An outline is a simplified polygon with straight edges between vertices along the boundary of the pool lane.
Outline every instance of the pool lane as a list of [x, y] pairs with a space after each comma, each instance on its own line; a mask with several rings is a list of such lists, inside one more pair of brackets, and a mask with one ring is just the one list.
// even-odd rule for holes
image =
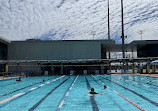
[[[110, 89], [110, 90], [122, 98], [126, 101], [128, 102], [137, 108], [142, 111], [145, 111], [145, 109], [144, 109], [130, 100], [122, 95], [118, 92], [112, 89], [108, 86], [106, 85], [107, 88], [105, 89], [104, 87], [104, 90]], [[104, 83], [98, 79], [94, 76], [92, 74], [93, 80], [94, 78], [96, 82], [96, 80], [104, 86], [105, 86], [105, 83]], [[121, 109], [120, 106], [119, 108]], [[115, 104], [117, 104], [116, 102]], [[127, 110], [129, 110], [128, 108]], [[121, 111], [123, 111], [122, 109]]]
[[12, 92], [19, 89], [30, 85], [35, 83], [40, 82], [43, 80], [43, 77], [28, 77], [30, 78], [25, 78], [21, 79], [24, 81], [19, 81], [21, 82], [14, 80], [18, 83], [16, 84], [12, 83], [14, 84], [10, 85], [6, 86], [2, 87], [1, 86], [0, 95], [1, 96], [7, 93]]
[[[158, 91], [158, 77], [157, 80], [154, 78], [150, 78], [149, 80], [146, 76], [140, 77], [142, 76], [138, 76], [128, 75], [127, 80], [128, 80], [139, 83], [139, 84], [143, 84], [144, 86], [148, 86], [152, 89], [157, 89]], [[144, 77], [144, 78], [143, 79], [143, 77]]]
[[62, 106], [61, 111], [91, 111], [92, 109], [92, 105], [90, 101], [90, 96], [88, 94], [89, 90], [87, 88], [85, 77], [86, 76], [79, 76], [69, 94], [67, 98], [64, 103], [63, 108]]
[[158, 89], [158, 79], [154, 78], [150, 78], [150, 79], [145, 76], [144, 77], [140, 76], [131, 75], [128, 77], [131, 77], [126, 79], [130, 80], [141, 83], [154, 87], [154, 89]]
[[58, 104], [58, 109], [57, 107], [56, 111], [60, 111], [64, 104], [64, 103], [68, 96], [73, 87], [75, 83], [78, 78], [79, 75], [77, 76], [76, 77], [71, 85], [68, 90], [65, 94], [65, 95], [62, 99], [59, 105]]
[[[139, 109], [135, 107], [124, 99], [108, 88], [105, 90], [103, 89], [103, 85], [97, 80], [93, 77], [89, 75], [84, 75], [86, 76], [79, 76], [77, 80], [75, 76], [66, 76], [62, 78], [45, 85], [34, 90], [30, 91], [25, 94], [14, 99], [3, 104], [0, 104], [0, 111], [33, 111], [31, 110], [38, 111], [55, 111], [58, 107], [58, 106], [67, 94], [67, 98], [63, 101], [65, 101], [63, 105], [60, 110], [63, 111], [106, 111], [104, 110], [111, 111], [139, 111]], [[129, 84], [127, 80], [130, 79], [126, 77], [120, 76], [115, 77], [111, 76], [98, 76], [96, 75], [95, 77], [106, 84], [106, 85], [115, 90], [133, 102], [140, 106], [147, 111], [154, 111], [158, 110], [158, 107], [154, 105], [150, 102], [143, 98], [141, 97], [145, 97], [155, 102], [157, 102], [157, 95], [155, 95], [146, 91], [150, 89], [150, 87], [146, 88], [146, 90], [135, 86], [132, 80]], [[92, 97], [87, 93], [89, 92], [91, 87], [94, 87], [96, 92], [103, 94], [104, 95], [97, 95], [93, 96], [93, 100], [91, 99]], [[41, 84], [37, 84], [32, 86], [25, 89], [15, 92], [15, 94], [17, 94], [30, 89], [31, 88], [37, 87]], [[39, 81], [43, 80], [43, 78], [37, 78], [35, 79], [29, 79], [28, 82], [35, 83]], [[62, 76], [56, 76], [52, 78], [54, 79]], [[23, 87], [28, 85], [27, 82], [23, 82], [26, 83]], [[70, 91], [70, 88], [74, 82], [73, 86]], [[146, 81], [142, 78], [139, 78], [143, 81]], [[133, 80], [137, 80], [136, 76]], [[47, 81], [52, 81], [52, 79], [51, 79]], [[154, 91], [154, 89], [153, 89], [149, 91]], [[131, 80], [133, 78], [131, 77], [130, 77]], [[69, 94], [66, 93], [69, 91]], [[94, 109], [97, 107], [97, 110]], [[156, 97], [153, 99], [151, 98]], [[12, 82], [14, 81], [9, 81]], [[11, 95], [13, 94], [8, 94]], [[95, 100], [95, 105], [94, 103]]]
[[[121, 97], [116, 94], [116, 93], [112, 91], [108, 88], [104, 90], [104, 88], [102, 84], [97, 80], [94, 77], [90, 76], [89, 79], [91, 86], [93, 86], [95, 88], [96, 92], [102, 93], [104, 95], [96, 95], [95, 100], [96, 98], [96, 101], [98, 104], [100, 111], [105, 111], [103, 110], [111, 111], [109, 110], [114, 111], [128, 111], [126, 110], [131, 111], [138, 111], [140, 110], [125, 100]], [[110, 82], [109, 83], [110, 85]]]
[[107, 82], [111, 82], [111, 87], [122, 94], [126, 97], [127, 97], [135, 103], [137, 103], [137, 104], [145, 109], [151, 109], [149, 110], [153, 109], [153, 110], [157, 109], [157, 104], [158, 106], [157, 100], [157, 96], [154, 98], [153, 99], [149, 97], [153, 97], [156, 95], [151, 95], [150, 93], [147, 97], [147, 95], [144, 96], [144, 94], [148, 94], [147, 93], [143, 91], [139, 88], [141, 90], [139, 90], [136, 88], [132, 87], [129, 85], [121, 83], [118, 83], [119, 79], [118, 81], [113, 79], [112, 76], [108, 76], [100, 77], [98, 76], [100, 79], [101, 80], [105, 82], [105, 83]]
[[152, 91], [157, 90], [158, 90], [158, 87], [156, 87], [152, 85], [147, 82], [142, 82], [139, 80], [135, 80], [134, 78], [134, 80], [130, 78], [126, 79], [122, 79], [125, 80], [127, 82], [132, 82], [132, 83], [137, 85], [140, 86], [141, 86]]
[[[23, 82], [19, 81], [17, 81], [15, 80], [19, 78], [14, 78], [9, 80], [3, 80], [5, 81], [1, 80], [0, 81], [0, 88], [3, 87], [3, 88], [8, 86], [9, 88], [11, 85], [19, 84]], [[44, 77], [41, 76], [39, 77], [21, 77], [22, 81], [25, 82], [31, 81], [32, 83], [32, 79], [33, 80], [37, 81], [35, 80], [42, 80], [40, 81], [47, 79], [48, 79], [53, 76], [44, 76], [46, 77], [42, 76]], [[10, 86], [9, 86], [9, 85], [10, 85]]]
[[[3, 87], [16, 84], [21, 83], [16, 81], [17, 78], [11, 78], [13, 79], [5, 80], [0, 80], [0, 88]], [[22, 77], [22, 80], [25, 80], [27, 78]]]
[[0, 84], [3, 83], [7, 83], [12, 81], [12, 82], [18, 78], [11, 78], [9, 79], [4, 79], [0, 80]]
[[49, 92], [41, 99], [28, 110], [28, 111], [32, 111], [38, 107], [46, 98], [50, 95], [59, 87], [67, 81], [70, 77], [69, 77], [60, 83]]
[[11, 82], [4, 84], [5, 83], [1, 83], [0, 87], [3, 87], [15, 84], [19, 83], [16, 81], [13, 82]]
[[[118, 82], [114, 82], [114, 80], [113, 80], [111, 80], [107, 78], [103, 77], [105, 79], [123, 88], [127, 90], [140, 97], [141, 98], [142, 98], [147, 101], [156, 106], [158, 106], [158, 102], [156, 102], [156, 98], [154, 98], [155, 96], [158, 97], [158, 95], [152, 94], [154, 93], [145, 92], [140, 88], [134, 87], [129, 84], [123, 83], [124, 82], [119, 82], [119, 80], [115, 80], [115, 81], [117, 81]], [[143, 91], [143, 95], [142, 93]]]
[[[32, 105], [36, 103], [53, 88], [59, 83], [65, 79], [65, 77], [61, 78], [60, 76], [60, 79], [54, 79], [49, 82], [52, 82], [48, 84], [48, 82], [45, 83], [45, 85], [40, 85], [42, 86], [34, 90], [30, 91], [22, 96], [20, 96], [7, 102], [3, 104], [0, 104], [0, 110], [4, 110], [9, 111], [7, 110], [15, 111], [28, 110]], [[57, 81], [54, 81], [55, 80]]]
[[147, 92], [149, 94], [153, 95], [154, 94], [158, 96], [158, 92], [155, 91], [156, 88], [151, 87], [150, 85], [146, 85], [138, 82], [133, 81], [128, 79], [128, 75], [127, 77], [125, 76], [120, 76], [124, 79], [118, 79], [117, 77], [113, 77], [113, 80], [119, 82], [119, 84], [126, 85], [129, 87], [133, 87], [133, 85], [135, 89], [139, 89], [139, 90]]
[[[95, 95], [91, 95], [90, 98], [90, 99], [92, 106], [92, 110], [95, 111], [99, 111], [99, 110], [98, 106], [95, 100], [95, 96], [94, 98]], [[89, 91], [90, 91], [92, 87], [91, 86], [87, 78], [85, 77], [87, 88]]]
[[[25, 86], [21, 88], [18, 88], [18, 89], [14, 89], [14, 91], [11, 91], [1, 95], [0, 95], [0, 98], [4, 97], [5, 96], [15, 93], [22, 90], [36, 85], [41, 83], [45, 83], [42, 81], [41, 80], [39, 82], [35, 82], [35, 83]], [[45, 79], [45, 81], [47, 81], [53, 79], [53, 78]], [[27, 82], [30, 82], [30, 81], [27, 81]], [[22, 81], [21, 81], [22, 82]], [[25, 82], [26, 82], [26, 81]], [[26, 84], [27, 84], [27, 83]], [[1, 100], [1, 99], [0, 100]]]
[[[122, 98], [110, 90], [109, 89], [105, 90], [103, 90], [103, 85], [96, 81], [90, 76], [80, 76], [76, 82], [70, 93], [65, 102], [62, 108], [61, 107], [61, 111], [94, 111], [96, 106], [98, 111], [106, 111], [104, 110], [111, 111], [109, 110], [114, 111], [139, 111], [138, 108], [135, 107], [128, 102], [126, 101]], [[96, 92], [104, 94], [102, 95], [95, 95], [93, 96], [95, 101], [95, 104], [93, 104], [90, 97], [91, 97], [91, 95], [87, 93], [90, 91], [89, 87], [94, 87]], [[84, 78], [86, 77], [86, 79]]]
[[[69, 88], [72, 84], [76, 77], [77, 76], [70, 76], [70, 79], [69, 79], [63, 84], [55, 90], [54, 90], [52, 94], [50, 94], [37, 108], [33, 111], [38, 111], [42, 109], [44, 111], [55, 111], [63, 98], [69, 89]], [[44, 94], [40, 99], [48, 93], [48, 92]], [[53, 89], [54, 87], [53, 88], [49, 88], [49, 91]], [[61, 83], [63, 80], [59, 80], [61, 81], [57, 81]], [[48, 88], [45, 88], [45, 90], [48, 90]], [[66, 76], [67, 79], [69, 76]], [[31, 105], [30, 109], [32, 107]]]

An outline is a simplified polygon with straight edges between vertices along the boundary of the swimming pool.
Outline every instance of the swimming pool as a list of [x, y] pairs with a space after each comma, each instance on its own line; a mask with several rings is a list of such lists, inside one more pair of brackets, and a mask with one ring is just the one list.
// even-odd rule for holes
[[[61, 110], [62, 111], [137, 111], [141, 110], [152, 111], [158, 111], [158, 77], [151, 77], [135, 75], [86, 75], [82, 76], [77, 75], [75, 76], [56, 76], [34, 77], [22, 78], [22, 82], [14, 81], [17, 79], [3, 80], [0, 81], [0, 111], [31, 111], [35, 110], [36, 111], [57, 111]], [[93, 95], [87, 94], [93, 86], [96, 92], [103, 94], [101, 95]], [[107, 84], [108, 88], [104, 90], [102, 86]], [[43, 82], [42, 80], [46, 80]]]

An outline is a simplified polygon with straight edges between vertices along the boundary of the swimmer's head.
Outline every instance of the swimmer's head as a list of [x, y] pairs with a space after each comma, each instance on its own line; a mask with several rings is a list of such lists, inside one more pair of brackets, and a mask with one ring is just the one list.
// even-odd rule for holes
[[104, 85], [104, 89], [108, 88], [106, 87], [108, 86]]
[[94, 92], [94, 88], [91, 88], [91, 92]]

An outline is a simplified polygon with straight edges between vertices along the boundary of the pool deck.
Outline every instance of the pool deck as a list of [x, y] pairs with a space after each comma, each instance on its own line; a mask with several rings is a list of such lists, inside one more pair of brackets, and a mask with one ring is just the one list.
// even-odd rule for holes
[[[133, 75], [131, 74], [136, 75], [149, 76], [154, 77], [158, 77], [158, 73], [154, 74], [144, 74], [134, 73], [134, 74], [131, 72], [130, 72], [126, 74], [130, 74]], [[111, 71], [111, 74], [121, 74], [121, 72], [119, 72]]]
[[20, 76], [16, 77], [4, 77], [0, 76], [0, 80], [10, 79], [14, 78], [18, 78]]
[[136, 75], [149, 76], [154, 77], [158, 77], [158, 74], [134, 74]]
[[[135, 73], [137, 74], [130, 73], [131, 75], [138, 75], [145, 76], [158, 77], [158, 74], [143, 74]], [[112, 73], [113, 75], [117, 74], [117, 75], [121, 73]], [[106, 73], [105, 75], [107, 75]], [[129, 73], [128, 73], [128, 74], [129, 74]]]
[[[135, 75], [148, 76], [154, 77], [158, 77], [158, 74], [140, 74], [136, 73], [138, 74], [133, 74]], [[4, 77], [0, 76], [0, 80], [2, 80], [14, 78], [19, 78], [19, 76], [15, 77]], [[121, 74], [119, 73], [114, 73], [117, 74]], [[106, 75], [106, 74], [105, 73], [105, 75]]]

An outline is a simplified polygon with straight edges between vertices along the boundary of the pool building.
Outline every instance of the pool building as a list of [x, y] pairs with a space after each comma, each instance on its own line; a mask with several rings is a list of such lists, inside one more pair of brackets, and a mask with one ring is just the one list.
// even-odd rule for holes
[[[100, 40], [41, 40], [31, 39], [23, 41], [10, 41], [0, 37], [0, 51], [1, 69], [0, 67], [2, 73], [7, 67], [8, 72], [21, 71], [30, 71], [34, 74], [42, 75], [46, 70], [49, 75], [60, 74], [105, 74], [109, 70], [118, 68], [121, 69], [122, 60], [122, 56], [120, 56], [122, 49], [120, 44], [116, 44], [114, 40], [105, 40], [107, 39]], [[126, 58], [125, 57], [126, 63], [126, 69], [130, 69], [127, 67], [134, 67], [134, 62], [139, 69], [140, 67], [140, 63], [144, 63], [148, 65], [152, 60], [156, 60], [158, 56], [158, 40], [142, 40], [140, 41], [134, 41], [128, 44], [125, 44]], [[119, 64], [116, 66], [112, 65], [113, 63]], [[131, 62], [131, 66], [127, 65]], [[109, 57], [109, 52], [111, 53]]]

